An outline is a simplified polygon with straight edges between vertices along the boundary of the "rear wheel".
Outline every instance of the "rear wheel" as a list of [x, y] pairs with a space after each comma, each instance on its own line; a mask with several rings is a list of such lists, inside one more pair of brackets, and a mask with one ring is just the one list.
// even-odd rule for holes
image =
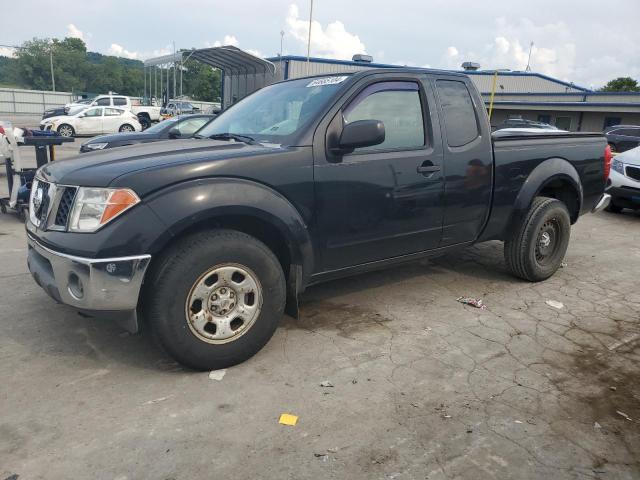
[[513, 231], [510, 238], [505, 241], [504, 253], [508, 269], [516, 276], [531, 281], [539, 281], [547, 279], [554, 274], [561, 264], [567, 249], [570, 237], [570, 216], [565, 204], [556, 199], [544, 197], [536, 197], [529, 210], [520, 223]]
[[145, 130], [151, 126], [151, 122], [149, 118], [145, 116], [140, 116], [139, 115], [138, 120], [142, 128], [142, 130]]
[[130, 132], [134, 132], [135, 130], [133, 126], [129, 124], [124, 124], [119, 128], [119, 132], [124, 133]]
[[612, 197], [609, 204], [606, 208], [605, 210], [612, 213], [616, 213], [617, 214], [622, 212], [623, 208], [615, 204], [614, 201], [615, 199]]
[[144, 312], [159, 343], [175, 359], [188, 367], [201, 370], [226, 368], [246, 360], [259, 351], [273, 335], [283, 314], [286, 296], [284, 275], [278, 259], [263, 243], [244, 233], [228, 230], [212, 230], [189, 236], [171, 248], [152, 270], [145, 288]]
[[75, 135], [75, 131], [73, 127], [71, 125], [65, 124], [61, 124], [57, 129], [57, 131], [61, 136], [66, 137], [72, 137]]

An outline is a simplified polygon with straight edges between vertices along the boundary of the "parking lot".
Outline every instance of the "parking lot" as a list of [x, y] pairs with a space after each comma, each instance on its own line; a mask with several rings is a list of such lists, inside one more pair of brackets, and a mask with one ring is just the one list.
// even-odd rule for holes
[[[266, 348], [244, 364], [228, 369], [220, 381], [182, 368], [154, 346], [148, 335], [130, 336], [108, 321], [81, 317], [69, 308], [54, 303], [32, 280], [27, 269], [24, 228], [13, 215], [0, 215], [1, 313], [0, 478], [190, 479], [195, 478], [371, 478], [422, 479], [482, 478], [631, 479], [640, 477], [640, 295], [637, 288], [640, 265], [640, 214], [601, 214], [584, 216], [573, 230], [565, 267], [548, 281], [532, 285], [507, 275], [500, 242], [485, 243], [460, 253], [312, 287], [304, 294], [301, 319], [286, 318]], [[482, 298], [488, 308], [482, 311], [455, 301], [460, 295]], [[296, 427], [278, 424], [282, 412], [299, 416]], [[59, 152], [59, 159], [77, 151], [79, 140]]]

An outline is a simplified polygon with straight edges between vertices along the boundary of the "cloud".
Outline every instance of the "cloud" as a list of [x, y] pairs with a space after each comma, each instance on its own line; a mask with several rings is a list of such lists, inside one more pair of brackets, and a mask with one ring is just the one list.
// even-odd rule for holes
[[1, 47], [0, 45], [0, 56], [9, 57], [14, 57], [16, 52], [16, 50], [12, 48], [5, 47]]
[[112, 43], [108, 51], [108, 55], [111, 55], [119, 57], [123, 57], [131, 59], [139, 59], [139, 52], [132, 52], [127, 50], [119, 44]]
[[[312, 56], [326, 57], [340, 59], [351, 59], [354, 54], [367, 52], [365, 46], [358, 36], [347, 31], [343, 23], [337, 20], [328, 24], [325, 29], [320, 22], [313, 20], [311, 28], [311, 52]], [[286, 21], [289, 34], [303, 45], [305, 52], [308, 38], [309, 26], [308, 20], [301, 19], [299, 9], [296, 4], [292, 4], [289, 8]]]
[[[239, 42], [235, 36], [233, 35], [227, 35], [229, 34], [225, 35], [222, 41], [218, 40], [215, 41], [212, 46], [214, 47], [227, 46], [229, 45], [238, 47], [239, 46]], [[207, 46], [211, 46], [211, 45], [207, 43]]]
[[85, 39], [84, 33], [78, 28], [73, 24], [68, 24], [67, 27], [67, 32], [66, 37], [76, 38], [80, 39], [84, 41]]
[[543, 24], [536, 24], [529, 19], [523, 18], [512, 24], [508, 22], [506, 18], [502, 17], [495, 20], [495, 36], [492, 42], [488, 43], [476, 50], [461, 50], [452, 46], [447, 48], [442, 57], [443, 67], [453, 69], [459, 69], [463, 61], [478, 61], [483, 69], [498, 69], [505, 68], [513, 70], [525, 70], [528, 58], [530, 41], [534, 42], [531, 54], [530, 70], [562, 79], [568, 80], [572, 79], [576, 65], [576, 47], [568, 26], [562, 21]]

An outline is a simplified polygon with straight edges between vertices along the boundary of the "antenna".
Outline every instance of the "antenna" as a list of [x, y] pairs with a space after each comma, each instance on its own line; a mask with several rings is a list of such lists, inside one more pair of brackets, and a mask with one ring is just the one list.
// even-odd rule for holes
[[534, 42], [532, 41], [531, 40], [530, 45], [528, 59], [525, 71], [530, 72], [531, 70], [530, 63], [532, 51], [533, 45], [534, 47]]

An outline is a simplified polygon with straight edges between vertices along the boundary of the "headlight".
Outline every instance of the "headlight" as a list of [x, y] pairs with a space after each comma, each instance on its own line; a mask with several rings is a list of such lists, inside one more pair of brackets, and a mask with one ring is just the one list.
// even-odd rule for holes
[[80, 187], [77, 192], [73, 207], [71, 213], [69, 224], [69, 231], [80, 232], [94, 232], [110, 221], [140, 202], [139, 198], [131, 189], [119, 189], [84, 187]]
[[108, 146], [108, 143], [106, 142], [102, 143], [91, 143], [84, 145], [85, 147], [86, 148], [90, 150], [99, 150], [103, 149]]
[[614, 158], [612, 164], [612, 169], [621, 174], [624, 175], [624, 164], [623, 162], [619, 160]]

